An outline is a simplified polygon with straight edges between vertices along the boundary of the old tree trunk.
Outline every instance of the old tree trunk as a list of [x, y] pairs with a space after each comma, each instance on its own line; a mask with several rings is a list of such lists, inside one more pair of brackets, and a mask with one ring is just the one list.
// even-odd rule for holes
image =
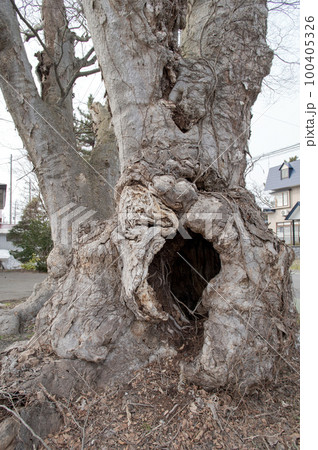
[[[89, 161], [83, 159], [78, 150], [73, 125], [72, 87], [75, 79], [97, 70], [88, 71], [84, 69], [95, 63], [96, 57], [92, 56], [93, 49], [81, 58], [75, 57], [74, 47], [81, 37], [76, 36], [70, 29], [63, 0], [55, 0], [54, 9], [50, 7], [51, 2], [47, 0], [42, 1], [42, 22], [43, 34], [42, 38], [29, 23], [29, 33], [42, 42], [41, 51], [36, 52], [38, 63], [35, 69], [37, 75], [37, 84], [34, 79], [31, 67], [21, 38], [17, 13], [24, 19], [12, 0], [3, 0], [0, 5], [0, 86], [8, 109], [11, 114], [38, 179], [41, 192], [50, 218], [54, 248], [48, 259], [49, 277], [34, 293], [27, 304], [15, 308], [13, 323], [9, 313], [0, 317], [0, 333], [13, 332], [22, 325], [23, 321], [35, 315], [55, 290], [57, 281], [66, 272], [72, 246], [72, 229], [86, 218], [105, 219], [113, 215], [114, 203], [112, 186], [118, 178], [118, 154], [112, 130], [107, 133], [110, 125], [101, 127], [100, 123], [107, 122], [107, 111], [98, 114], [98, 105], [95, 105], [96, 125], [98, 129], [96, 135], [96, 144]], [[108, 137], [107, 144], [100, 139]], [[108, 160], [112, 160], [112, 166], [108, 165]], [[40, 94], [36, 85], [40, 84]]]
[[[33, 345], [50, 347], [58, 357], [65, 361], [76, 360], [100, 383], [123, 376], [155, 357], [179, 354], [182, 376], [207, 388], [229, 385], [246, 387], [273, 376], [281, 363], [288, 363], [288, 352], [293, 344], [294, 311], [288, 270], [291, 260], [291, 253], [266, 227], [253, 197], [245, 188], [244, 175], [251, 117], [251, 107], [260, 91], [262, 80], [269, 72], [273, 55], [266, 43], [267, 8], [265, 0], [174, 0], [143, 1], [83, 0], [82, 4], [104, 80], [118, 146], [121, 175], [114, 189], [116, 208], [112, 217], [105, 221], [87, 220], [80, 230], [53, 294], [38, 314]], [[72, 131], [61, 115], [61, 106], [39, 98], [31, 81], [20, 87], [24, 97], [17, 111], [9, 105], [9, 93], [4, 92], [9, 107], [30, 154], [34, 156], [46, 203], [57, 202], [50, 214], [74, 201], [75, 192], [85, 192], [86, 206], [97, 211], [107, 206], [109, 191], [105, 183], [93, 192], [85, 166], [73, 162], [74, 156], [44, 125], [30, 127], [29, 122], [34, 112], [29, 103], [43, 114], [50, 108], [54, 127], [63, 135]], [[19, 92], [19, 73], [30, 73], [22, 49], [12, 49], [9, 36], [1, 42], [1, 73]], [[55, 158], [54, 172], [48, 162], [50, 156]], [[6, 57], [9, 61], [5, 72], [2, 66]], [[3, 91], [10, 90], [1, 79]], [[4, 0], [8, 9], [12, 2]], [[61, 196], [62, 190], [71, 195]]]

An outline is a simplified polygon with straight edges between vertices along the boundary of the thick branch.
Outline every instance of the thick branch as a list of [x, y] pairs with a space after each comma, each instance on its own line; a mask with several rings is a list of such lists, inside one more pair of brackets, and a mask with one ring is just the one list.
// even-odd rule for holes
[[58, 105], [61, 105], [65, 99], [67, 97], [75, 82], [78, 78], [87, 76], [100, 72], [100, 68], [96, 68], [94, 69], [82, 72], [78, 71], [74, 74], [65, 90], [64, 91], [63, 95], [60, 100], [59, 99]]
[[96, 61], [96, 56], [89, 60], [90, 57], [94, 51], [94, 48], [92, 47], [83, 58], [77, 61], [78, 68], [73, 75], [69, 81], [67, 85], [63, 91], [61, 98], [58, 103], [58, 105], [61, 105], [71, 90], [76, 80], [77, 79], [81, 77], [87, 76], [100, 72], [100, 69], [98, 68], [83, 72], [79, 71], [84, 67], [87, 67], [94, 64]]
[[29, 132], [33, 125], [34, 113], [30, 108], [26, 114], [25, 107], [21, 101], [17, 101], [17, 94], [23, 94], [27, 98], [29, 103], [35, 105], [40, 99], [32, 74], [31, 69], [21, 37], [17, 18], [15, 13], [16, 9], [12, 0], [3, 0], [0, 5], [0, 85], [8, 108], [20, 133]]
[[95, 63], [97, 59], [95, 55], [93, 58], [89, 59], [92, 54], [93, 54], [94, 50], [93, 46], [82, 59], [78, 59], [78, 64], [79, 68], [87, 67]]

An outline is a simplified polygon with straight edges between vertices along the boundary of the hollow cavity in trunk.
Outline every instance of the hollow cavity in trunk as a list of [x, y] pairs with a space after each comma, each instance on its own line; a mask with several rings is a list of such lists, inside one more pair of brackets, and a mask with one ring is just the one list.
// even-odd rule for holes
[[188, 325], [207, 317], [207, 312], [202, 303], [202, 293], [212, 278], [220, 272], [221, 266], [219, 255], [214, 248], [212, 244], [203, 238], [200, 234], [187, 231], [188, 235], [184, 237], [179, 233], [172, 239], [168, 239], [162, 249], [155, 255], [154, 259], [149, 268], [149, 274], [148, 281], [155, 291], [158, 300], [162, 305], [163, 309], [169, 314], [180, 327]]

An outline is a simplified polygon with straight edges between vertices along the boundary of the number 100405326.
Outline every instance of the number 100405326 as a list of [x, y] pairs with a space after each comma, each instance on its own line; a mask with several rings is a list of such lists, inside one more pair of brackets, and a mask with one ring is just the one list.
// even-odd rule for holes
[[314, 16], [305, 17], [305, 74], [305, 78], [304, 85], [314, 85], [314, 68], [315, 70], [314, 61], [314, 44], [315, 44], [314, 40], [315, 36], [314, 31], [315, 31], [314, 20]]

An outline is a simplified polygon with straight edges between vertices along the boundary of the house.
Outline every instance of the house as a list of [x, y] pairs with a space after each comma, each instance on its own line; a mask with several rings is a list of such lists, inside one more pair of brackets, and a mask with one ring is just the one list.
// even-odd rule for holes
[[289, 162], [285, 162], [281, 165], [270, 168], [265, 186], [265, 191], [269, 191], [273, 199], [273, 208], [263, 210], [267, 216], [268, 225], [280, 239], [284, 240], [287, 245], [300, 246], [300, 160]]
[[5, 206], [6, 196], [6, 191], [7, 185], [3, 184], [0, 184], [0, 268], [7, 269], [17, 269], [21, 267], [20, 262], [15, 259], [10, 253], [10, 250], [15, 250], [16, 248], [11, 241], [7, 240], [7, 235], [10, 230], [14, 225], [4, 224], [3, 222], [2, 213]]
[[6, 198], [6, 193], [7, 185], [5, 184], [0, 184], [0, 225], [2, 222], [2, 212], [5, 206]]

